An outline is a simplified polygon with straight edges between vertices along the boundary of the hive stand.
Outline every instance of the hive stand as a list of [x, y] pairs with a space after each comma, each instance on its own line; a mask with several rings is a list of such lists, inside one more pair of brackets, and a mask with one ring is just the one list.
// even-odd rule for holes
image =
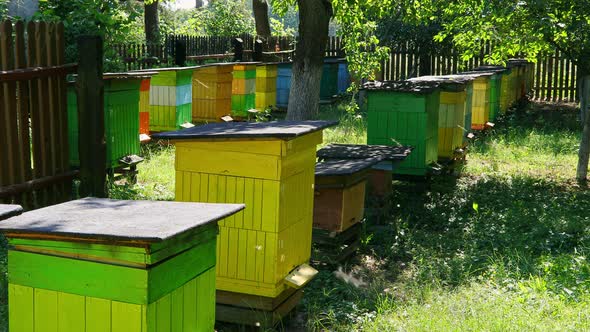
[[321, 161], [316, 164], [315, 175], [314, 225], [313, 236], [314, 241], [322, 251], [322, 255], [318, 255], [320, 261], [327, 261], [331, 263], [339, 263], [354, 253], [360, 244], [360, 224], [364, 219], [365, 197], [365, 188], [370, 168], [380, 162], [380, 158], [370, 159], [348, 159]]
[[183, 332], [212, 331], [214, 327], [215, 279], [215, 254], [217, 222], [243, 209], [243, 205], [134, 201], [123, 201], [90, 198], [69, 202], [33, 211], [0, 222], [0, 229], [9, 241], [8, 262], [9, 322], [11, 331], [27, 332], [40, 331], [52, 332], [103, 331], [137, 332], [167, 330]]
[[440, 90], [438, 84], [434, 82], [384, 81], [386, 82], [369, 82], [363, 85], [367, 98], [368, 123], [367, 134], [368, 145], [405, 145], [413, 147], [412, 154], [395, 169], [393, 173], [408, 176], [423, 177], [431, 173], [438, 159], [438, 127], [440, 96]]
[[234, 294], [217, 297], [218, 320], [236, 322], [237, 317], [249, 317], [238, 323], [249, 324], [254, 323], [252, 311], [262, 311], [258, 317], [273, 317], [265, 323], [274, 323], [295, 305], [301, 293], [293, 292], [293, 288], [300, 288], [315, 275], [314, 270], [307, 268], [311, 252], [314, 170], [316, 158], [316, 145], [322, 142], [322, 130], [337, 123], [325, 121], [285, 121], [250, 123], [240, 122], [214, 123], [179, 131], [159, 134], [157, 138], [171, 140], [176, 146], [176, 201], [190, 201], [244, 203], [247, 209], [221, 223], [217, 251], [217, 290]]

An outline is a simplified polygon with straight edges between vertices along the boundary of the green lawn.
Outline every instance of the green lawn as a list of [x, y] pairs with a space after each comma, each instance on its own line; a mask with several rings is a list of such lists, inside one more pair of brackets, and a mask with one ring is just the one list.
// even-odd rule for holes
[[[320, 274], [307, 288], [297, 315], [286, 324], [296, 330], [430, 331], [469, 330], [477, 331], [536, 330], [570, 331], [590, 330], [590, 264], [587, 257], [590, 252], [590, 191], [578, 187], [574, 181], [579, 135], [577, 115], [574, 109], [534, 105], [496, 121], [496, 128], [478, 138], [470, 149], [467, 162], [460, 177], [437, 176], [427, 185], [421, 183], [397, 182], [388, 202], [366, 202], [371, 209], [364, 231], [361, 251], [343, 266], [319, 266]], [[111, 193], [114, 198], [172, 200], [174, 196], [174, 147], [151, 145], [143, 149], [148, 159], [139, 166], [138, 184], [113, 186]], [[340, 106], [324, 107], [321, 118], [341, 119], [341, 125], [325, 131], [324, 142], [366, 143], [366, 118], [347, 115]], [[0, 310], [6, 310], [5, 281], [0, 282]], [[5, 256], [0, 254], [0, 267], [5, 268]]]

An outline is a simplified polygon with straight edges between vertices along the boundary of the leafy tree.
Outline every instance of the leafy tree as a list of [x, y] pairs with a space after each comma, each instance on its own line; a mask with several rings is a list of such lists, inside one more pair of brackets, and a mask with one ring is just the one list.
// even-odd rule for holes
[[[492, 53], [486, 57], [488, 62], [500, 64], [513, 57], [523, 54], [530, 59], [536, 59], [540, 53], [557, 48], [578, 66], [578, 86], [581, 103], [581, 113], [583, 132], [579, 152], [579, 159], [577, 171], [577, 179], [583, 182], [587, 180], [588, 162], [590, 151], [590, 117], [587, 112], [590, 105], [590, 7], [586, 1], [572, 0], [523, 0], [519, 1], [507, 0], [464, 0], [451, 2], [440, 0], [409, 0], [420, 7], [415, 13], [414, 20], [425, 22], [429, 20], [442, 18], [444, 29], [437, 36], [437, 40], [442, 40], [448, 37], [452, 38], [454, 44], [463, 51], [463, 59], [468, 59], [479, 53], [482, 43], [489, 42], [493, 45]], [[439, 18], [436, 12], [438, 8], [444, 8]]]
[[218, 36], [235, 36], [246, 33], [253, 34], [255, 33], [254, 21], [250, 12], [247, 8], [243, 0], [217, 0], [210, 1], [208, 6], [204, 7], [204, 10], [197, 12], [196, 17], [197, 21], [203, 22], [204, 31], [207, 35]]
[[334, 18], [340, 26], [339, 34], [344, 37], [345, 42], [344, 47], [351, 72], [358, 77], [367, 77], [371, 78], [380, 66], [380, 62], [387, 54], [388, 48], [379, 45], [379, 41], [375, 35], [377, 25], [376, 20], [382, 17], [392, 9], [394, 4], [393, 0], [376, 1], [372, 0], [273, 0], [273, 10], [280, 14], [286, 12], [290, 6], [298, 5], [299, 13], [299, 34], [293, 66], [293, 75], [290, 93], [287, 118], [293, 120], [300, 120], [313, 118], [318, 112], [319, 95], [324, 53], [328, 37], [330, 20]]
[[104, 41], [105, 62], [104, 67], [105, 71], [118, 71], [124, 68], [112, 45], [129, 42], [129, 37], [132, 33], [136, 18], [141, 15], [140, 6], [132, 2], [122, 2], [118, 0], [105, 0], [101, 1], [87, 0], [50, 0], [39, 3], [39, 10], [33, 19], [50, 21], [54, 20], [63, 22], [65, 28], [66, 50], [66, 62], [78, 62], [77, 37], [86, 34], [95, 34], [101, 36]]
[[0, 19], [4, 19], [7, 17], [8, 13], [8, 4], [9, 0], [0, 0]]

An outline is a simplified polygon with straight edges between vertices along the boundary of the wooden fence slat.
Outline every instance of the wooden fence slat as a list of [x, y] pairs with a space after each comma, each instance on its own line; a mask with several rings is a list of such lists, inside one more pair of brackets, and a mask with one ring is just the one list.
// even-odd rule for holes
[[[16, 99], [16, 82], [6, 82], [2, 84], [3, 94], [3, 103], [4, 113], [2, 119], [4, 122], [4, 131], [6, 147], [6, 161], [3, 160], [3, 166], [8, 170], [5, 184], [15, 184], [24, 179], [24, 174], [21, 173], [22, 157], [19, 153], [18, 122]], [[9, 21], [5, 21], [0, 24], [0, 55], [2, 66], [2, 70], [10, 70], [14, 69], [14, 52], [12, 34], [12, 23]], [[17, 203], [22, 202], [18, 198]], [[8, 165], [4, 166], [7, 162]]]
[[[22, 161], [21, 182], [32, 180], [30, 139], [29, 106], [29, 86], [28, 82], [18, 81], [17, 86], [18, 118], [19, 130], [19, 152]], [[25, 33], [25, 26], [23, 21], [16, 21], [15, 26], [15, 69], [21, 69], [26, 68]], [[33, 197], [32, 193], [26, 193], [22, 195], [22, 204], [25, 209], [29, 209], [33, 207]]]

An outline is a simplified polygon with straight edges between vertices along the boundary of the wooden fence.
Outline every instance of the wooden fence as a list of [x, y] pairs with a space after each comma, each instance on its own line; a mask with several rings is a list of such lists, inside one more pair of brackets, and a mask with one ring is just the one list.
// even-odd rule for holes
[[[459, 53], [454, 50], [441, 50], [439, 54], [423, 54], [418, 50], [405, 45], [392, 50], [387, 60], [382, 63], [382, 70], [378, 79], [393, 80], [401, 80], [413, 77], [427, 75], [442, 75], [455, 74], [462, 71], [468, 71], [485, 64], [485, 55], [490, 53], [489, 46], [483, 48], [481, 52], [467, 62], [461, 61]], [[554, 53], [544, 54], [538, 58], [534, 68], [535, 76], [533, 87], [534, 91], [533, 100], [556, 102], [573, 102], [578, 100], [576, 85], [577, 67], [569, 60], [564, 57], [561, 52], [555, 51]]]
[[0, 186], [0, 203], [18, 203], [29, 209], [53, 204], [68, 200], [71, 196], [73, 172], [69, 171], [67, 125], [66, 75], [75, 71], [76, 65], [64, 63], [64, 26], [60, 23], [29, 22], [26, 26], [21, 20], [14, 23], [5, 21], [0, 23]]

